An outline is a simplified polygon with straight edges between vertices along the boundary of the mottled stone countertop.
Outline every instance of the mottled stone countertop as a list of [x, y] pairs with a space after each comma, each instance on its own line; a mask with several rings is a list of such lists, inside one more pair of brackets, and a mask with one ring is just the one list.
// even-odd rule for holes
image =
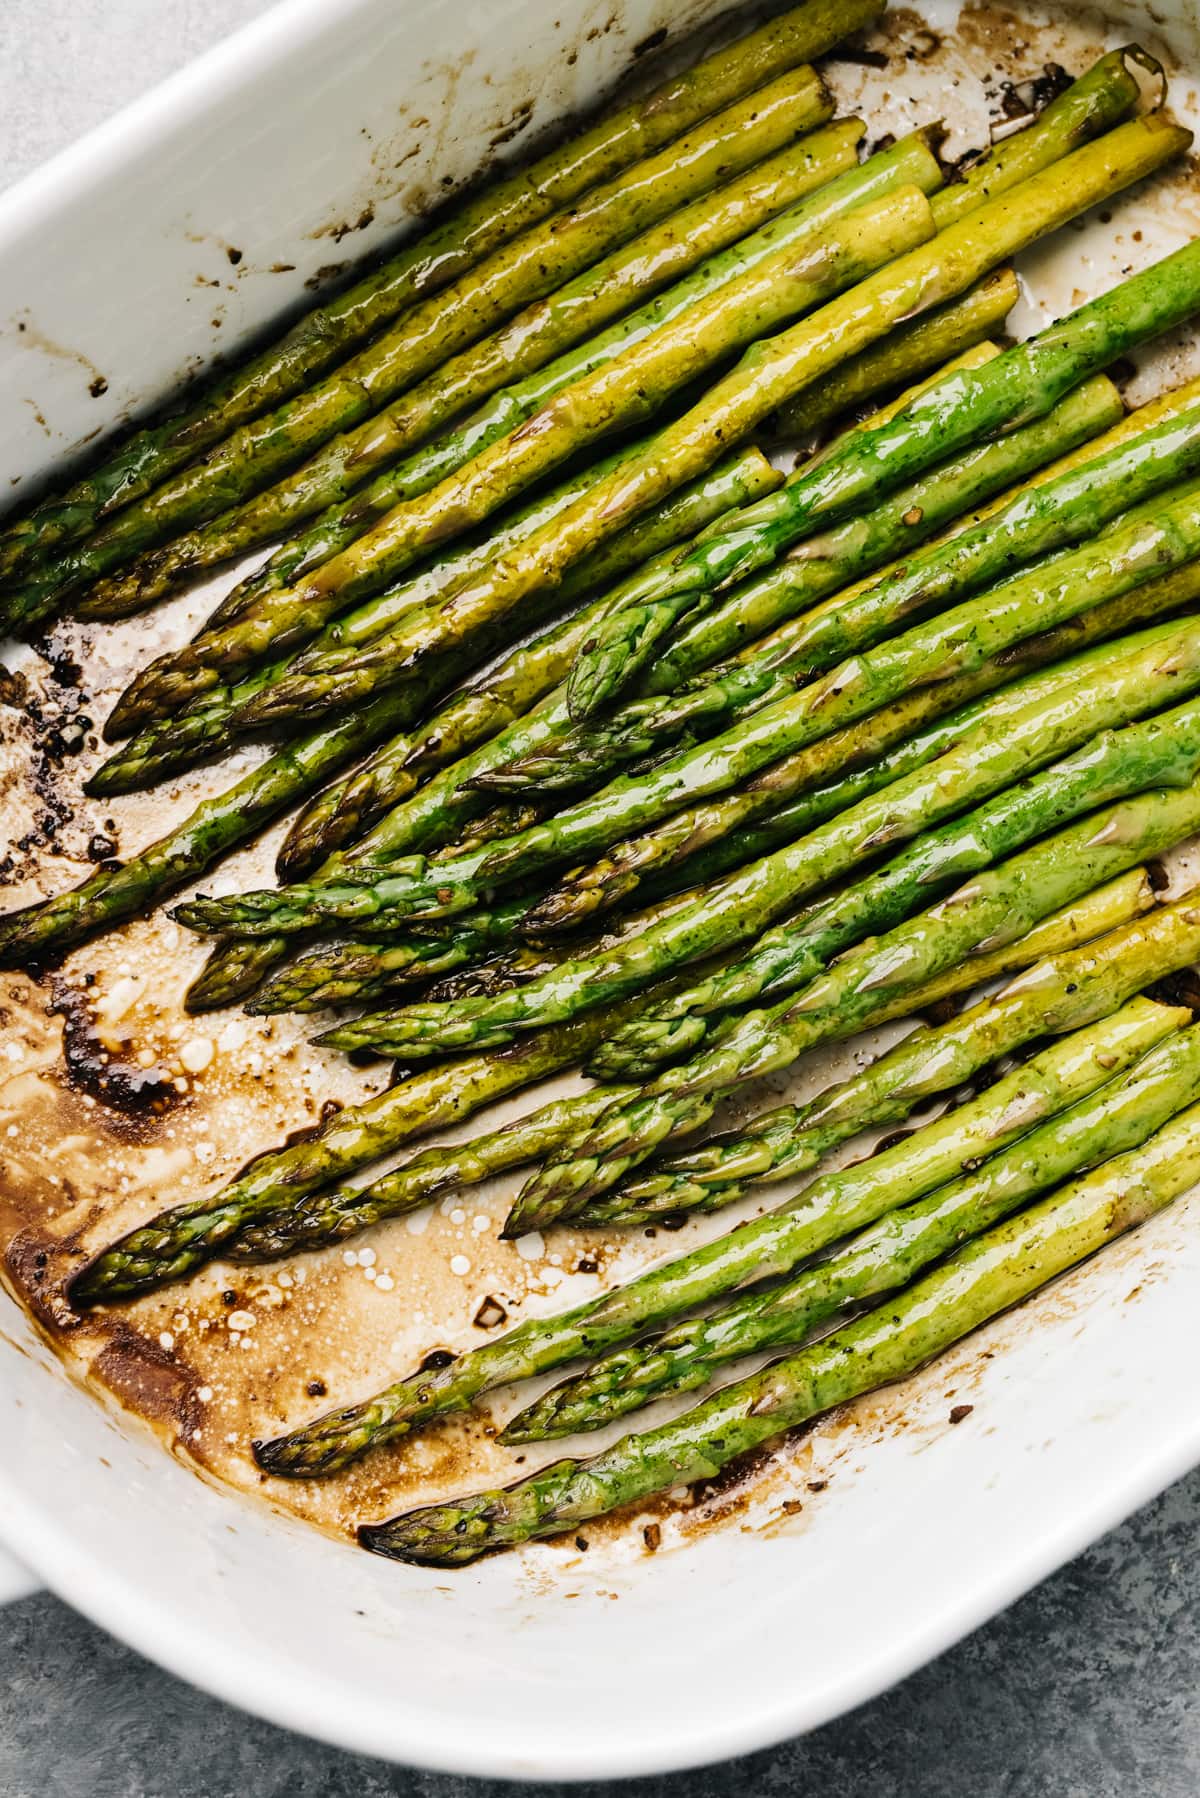
[[[649, 1798], [723, 1798], [750, 1793], [847, 1798], [1172, 1798], [1194, 1798], [1200, 1784], [1200, 1483], [1197, 1472], [998, 1619], [883, 1698], [809, 1738], [706, 1772], [640, 1783]], [[410, 1793], [445, 1798], [481, 1792], [481, 1783], [396, 1769], [312, 1745], [198, 1695], [105, 1636], [53, 1599], [34, 1595], [0, 1611], [0, 1798], [368, 1798]], [[216, 39], [263, 10], [263, 0], [0, 0], [0, 187], [7, 184]]]

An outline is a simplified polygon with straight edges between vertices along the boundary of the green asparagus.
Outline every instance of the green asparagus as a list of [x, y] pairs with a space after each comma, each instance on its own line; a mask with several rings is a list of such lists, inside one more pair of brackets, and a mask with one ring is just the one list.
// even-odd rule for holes
[[[340, 873], [336, 881], [188, 903], [177, 915], [192, 928], [240, 934], [287, 933], [333, 921], [394, 924], [406, 915], [447, 915], [466, 908], [495, 888], [624, 836], [706, 794], [730, 788], [760, 768], [869, 714], [913, 687], [950, 678], [1106, 599], [1116, 597], [1200, 555], [1200, 489], [1187, 489], [1133, 511], [1091, 544], [1060, 553], [997, 587], [848, 661], [786, 701], [767, 707], [721, 738], [659, 764], [644, 776], [625, 777], [538, 827], [469, 855], [427, 866], [419, 856], [380, 872], [377, 867]], [[737, 892], [739, 907], [747, 890], [729, 881], [717, 893]], [[598, 1003], [599, 988], [589, 979], [586, 989]], [[758, 867], [740, 878], [756, 881]], [[767, 921], [759, 909], [755, 927]]]
[[[779, 1106], [740, 1125], [657, 1158], [648, 1168], [575, 1214], [576, 1223], [602, 1227], [647, 1223], [688, 1212], [724, 1208], [738, 1183], [771, 1181], [803, 1174], [866, 1127], [898, 1122], [916, 1105], [973, 1079], [996, 1053], [1010, 1053], [1039, 1033], [1040, 1016], [1025, 1000], [1022, 981], [1013, 979], [1003, 991], [932, 1027], [920, 1026], [890, 1051], [804, 1104]], [[867, 1017], [870, 1028], [919, 1013], [994, 979], [1008, 979], [1047, 957], [1063, 969], [1062, 956], [1090, 942], [1097, 952], [1085, 961], [1089, 989], [1102, 991], [1121, 945], [1128, 944], [1133, 957], [1157, 954], [1155, 933], [1123, 928], [1155, 905], [1145, 870], [1133, 870], [1043, 921], [1015, 943], [972, 955], [967, 962], [923, 984], [915, 993], [882, 1005]], [[1167, 939], [1178, 930], [1177, 920], [1167, 919]], [[1137, 989], [1121, 987], [1122, 998]]]
[[[757, 1280], [784, 1277], [819, 1248], [956, 1176], [971, 1156], [995, 1153], [1059, 1108], [1055, 1101], [1063, 1069], [1074, 1064], [1077, 1052], [1069, 1038], [992, 1087], [978, 1098], [866, 1162], [825, 1176], [778, 1210], [644, 1272], [629, 1283], [557, 1315], [529, 1320], [504, 1336], [438, 1369], [423, 1369], [363, 1403], [327, 1413], [305, 1427], [255, 1449], [264, 1470], [289, 1477], [323, 1476], [340, 1470], [367, 1452], [448, 1414], [468, 1408], [483, 1392], [604, 1352]], [[1086, 1023], [1088, 1014], [1068, 995], [1058, 1011]], [[1174, 1028], [1178, 1014], [1164, 1008], [1163, 1019]], [[1036, 1082], [1039, 1072], [1048, 1081], [1039, 1093]]]
[[14, 622], [28, 626], [74, 591], [189, 526], [225, 512], [282, 475], [336, 434], [349, 430], [434, 369], [448, 355], [473, 343], [529, 301], [538, 299], [718, 180], [831, 116], [832, 103], [818, 74], [802, 67], [746, 98], [636, 167], [585, 193], [570, 210], [550, 217], [500, 248], [462, 277], [407, 311], [400, 320], [315, 384], [233, 431], [224, 441], [106, 522], [80, 545], [26, 576], [6, 601]]
[[190, 407], [139, 433], [64, 495], [53, 496], [4, 533], [0, 575], [8, 575], [61, 544], [75, 542], [120, 505], [138, 497], [242, 423], [295, 392], [425, 294], [444, 287], [504, 243], [617, 172], [683, 134], [702, 119], [830, 48], [838, 39], [872, 22], [884, 9], [884, 0], [807, 0], [641, 97], [602, 115], [595, 124], [471, 198], [357, 284], [302, 319], [282, 340], [206, 385]]
[[[342, 503], [384, 468], [392, 501], [418, 493], [452, 470], [447, 458], [482, 446], [482, 421], [476, 418], [403, 468], [394, 466], [414, 445], [425, 442], [457, 416], [502, 388], [506, 397], [491, 410], [513, 423], [511, 388], [553, 361], [557, 385], [584, 370], [564, 352], [585, 341], [592, 357], [599, 329], [709, 257], [729, 247], [835, 175], [853, 167], [864, 126], [854, 119], [834, 123], [758, 165], [714, 194], [709, 191], [521, 312], [484, 340], [462, 351], [384, 409], [353, 429], [334, 437], [291, 474], [238, 507], [140, 557], [93, 587], [77, 610], [85, 617], [122, 617], [165, 595], [183, 578], [294, 531], [319, 512], [326, 533], [333, 521], [325, 509]], [[780, 123], [769, 108], [739, 143], [738, 159], [744, 165], [756, 130], [777, 136]], [[709, 171], [695, 158], [678, 169], [678, 179], [693, 191]], [[547, 379], [529, 382], [530, 389], [546, 398]], [[610, 354], [624, 341], [624, 333], [613, 333]]]
[[[1187, 133], [1154, 114], [1129, 122], [984, 205], [929, 243], [910, 251], [794, 326], [756, 345], [700, 402], [659, 433], [646, 454], [584, 495], [567, 512], [454, 596], [429, 632], [415, 631], [407, 649], [415, 670], [435, 645], [475, 632], [483, 621], [518, 604], [531, 592], [555, 581], [604, 534], [656, 503], [724, 454], [788, 397], [886, 334], [891, 325], [960, 294], [1019, 248], [1162, 165], [1189, 142]], [[1137, 276], [1090, 311], [1088, 325], [1081, 328], [1080, 315], [1062, 328], [1071, 379], [1039, 381], [1039, 409], [1045, 409], [1096, 366], [1095, 351], [1102, 346], [1104, 360], [1192, 310], [1200, 268], [1200, 250], [1195, 246], [1152, 270], [1153, 280]], [[437, 510], [447, 490], [434, 488], [415, 508], [400, 506], [346, 553], [330, 561], [290, 592], [285, 610], [317, 620], [375, 590], [424, 547], [423, 525]], [[121, 729], [134, 728], [149, 709], [168, 709], [213, 685], [232, 661], [260, 654], [273, 637], [272, 620], [262, 617], [193, 643], [166, 667], [153, 665], [121, 701]], [[912, 432], [908, 433], [908, 467], [895, 468], [895, 481], [915, 472]], [[999, 408], [1002, 422], [1014, 422], [1012, 390]], [[462, 525], [462, 490], [455, 485], [455, 529]], [[487, 495], [486, 454], [473, 465]], [[976, 406], [973, 413], [970, 436], [987, 427]], [[1110, 327], [1120, 318], [1125, 329], [1092, 329], [1102, 317]], [[680, 356], [671, 356], [669, 379], [680, 373]], [[543, 434], [531, 421], [522, 436]], [[691, 343], [681, 353], [686, 364], [695, 352]], [[878, 482], [878, 462], [872, 456], [872, 481]], [[1141, 329], [1131, 329], [1133, 313], [1139, 313]], [[540, 416], [549, 424], [554, 404]], [[843, 465], [830, 457], [826, 471]], [[849, 490], [839, 503], [854, 503]]]
[[517, 1204], [522, 1228], [532, 1216], [554, 1218], [578, 1209], [596, 1195], [609, 1190], [664, 1143], [709, 1121], [723, 1092], [750, 1079], [787, 1067], [806, 1049], [826, 1040], [853, 1034], [882, 1001], [897, 1001], [971, 950], [1024, 932], [1042, 916], [1117, 874], [1175, 846], [1200, 827], [1200, 781], [1180, 789], [1152, 789], [1074, 823], [978, 875], [928, 909], [847, 954], [796, 996], [730, 1020], [695, 1058], [661, 1074], [634, 1101], [617, 1101], [583, 1140], [570, 1142], [528, 1184]]
[[[323, 1188], [241, 1230], [222, 1250], [229, 1259], [262, 1261], [341, 1242], [382, 1220], [409, 1212], [446, 1190], [467, 1185], [544, 1156], [603, 1110], [611, 1091], [594, 1090], [567, 1101], [553, 1101], [519, 1122], [477, 1138], [467, 1147], [427, 1150], [366, 1188]], [[1122, 877], [1050, 917], [1017, 942], [991, 954], [966, 958], [955, 970], [911, 996], [913, 1009], [1001, 973], [1008, 974], [1123, 925], [1154, 904], [1146, 874], [1139, 870]], [[862, 1116], [844, 1134], [851, 1134], [880, 1117], [891, 1116], [897, 1101], [877, 1075], [874, 1085], [865, 1088]], [[646, 1220], [656, 1222], [662, 1214], [656, 1209]], [[901, 1083], [899, 1116], [905, 1110]]]
[[510, 1487], [427, 1508], [358, 1530], [363, 1547], [396, 1559], [436, 1566], [460, 1566], [493, 1549], [579, 1527], [589, 1519], [688, 1482], [714, 1477], [729, 1462], [801, 1423], [868, 1391], [903, 1378], [988, 1321], [1151, 1217], [1200, 1178], [1200, 1107], [1193, 1106], [1173, 1119], [1141, 1147], [1081, 1176], [1017, 1217], [994, 1226], [890, 1301], [810, 1346], [737, 1383], [653, 1431], [626, 1437], [590, 1461], [561, 1460]]
[[[602, 1359], [537, 1400], [509, 1423], [502, 1435], [507, 1443], [523, 1443], [602, 1427], [666, 1394], [693, 1391], [705, 1385], [723, 1365], [752, 1353], [800, 1346], [816, 1327], [851, 1307], [907, 1284], [921, 1270], [1062, 1180], [1140, 1145], [1175, 1114], [1200, 1099], [1200, 1028], [1181, 1031], [1147, 1054], [1141, 1041], [1121, 1035], [1122, 1013], [1096, 1032], [1091, 1064], [1081, 1063], [1078, 1083], [1063, 1082], [1065, 1109], [969, 1174], [887, 1214], [823, 1260], [776, 1287], [744, 1297]], [[1127, 1012], [1147, 1006], [1147, 1001], [1134, 1001]], [[1186, 1023], [1189, 1013], [1174, 1012], [1177, 1021]]]

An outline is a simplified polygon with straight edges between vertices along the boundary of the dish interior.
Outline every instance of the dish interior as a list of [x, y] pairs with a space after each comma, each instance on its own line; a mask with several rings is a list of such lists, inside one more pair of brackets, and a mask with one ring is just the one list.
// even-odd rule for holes
[[[914, 1379], [825, 1419], [724, 1484], [452, 1576], [382, 1566], [348, 1550], [352, 1523], [520, 1471], [492, 1438], [513, 1397], [326, 1484], [263, 1487], [246, 1446], [403, 1372], [432, 1350], [471, 1347], [492, 1327], [558, 1308], [721, 1228], [728, 1216], [628, 1241], [591, 1232], [497, 1241], [516, 1178], [473, 1190], [340, 1250], [249, 1273], [221, 1265], [112, 1319], [69, 1325], [51, 1293], [59, 1240], [105, 1241], [175, 1197], [209, 1189], [283, 1134], [383, 1083], [310, 1046], [311, 1019], [185, 1018], [181, 1002], [204, 951], [160, 913], [83, 949], [39, 982], [5, 975], [0, 1020], [0, 1227], [10, 1283], [36, 1315], [0, 1299], [0, 1536], [73, 1600], [178, 1670], [283, 1722], [368, 1750], [465, 1771], [532, 1777], [612, 1775], [711, 1760], [816, 1723], [898, 1676], [1037, 1578], [1200, 1454], [1200, 1430], [1175, 1381], [1194, 1355], [1200, 1288], [1196, 1200], [1186, 1202]], [[172, 126], [148, 116], [126, 129], [162, 146], [150, 160], [108, 136], [93, 174], [75, 162], [0, 215], [0, 403], [19, 426], [4, 436], [5, 480], [43, 468], [205, 358], [293, 306], [322, 269], [384, 240], [444, 176], [461, 179], [534, 95], [531, 131], [595, 93], [669, 17], [674, 44], [715, 8], [635, 3], [617, 19], [588, 4], [490, 6], [467, 53], [455, 8], [362, 4], [299, 9], [210, 71]], [[101, 750], [56, 756], [44, 725], [104, 713], [137, 665], [188, 634], [237, 571], [144, 618], [113, 628], [58, 627], [49, 663], [18, 651], [5, 661], [36, 690], [41, 722], [6, 710], [0, 819], [16, 850], [3, 877], [7, 907], [82, 878], [97, 835], [129, 854], [187, 811], [230, 765], [106, 807], [79, 791]], [[894, 10], [876, 37], [886, 68], [831, 61], [840, 112], [863, 110], [877, 135], [944, 116], [950, 156], [985, 142], [1000, 88], [1058, 61], [1073, 72], [1129, 35], [1130, 17], [935, 4]], [[1026, 293], [1012, 325], [1032, 330], [1200, 232], [1200, 193], [1185, 167], [1019, 260]], [[1130, 386], [1135, 400], [1200, 369], [1194, 342], [1182, 337], [1156, 348]], [[1137, 35], [1170, 62], [1174, 110], [1195, 124], [1188, 32], [1151, 33]], [[266, 884], [279, 831], [208, 876], [207, 892]], [[867, 1046], [809, 1058], [777, 1094], [814, 1090]], [[116, 1106], [96, 1086], [97, 1033], [128, 1073]], [[466, 1127], [467, 1134], [542, 1102], [544, 1087]]]

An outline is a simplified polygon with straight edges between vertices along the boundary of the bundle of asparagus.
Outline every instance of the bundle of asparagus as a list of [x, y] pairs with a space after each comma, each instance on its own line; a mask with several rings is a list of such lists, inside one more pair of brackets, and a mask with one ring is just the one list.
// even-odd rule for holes
[[[0, 535], [0, 618], [28, 630], [68, 603], [91, 619], [121, 618], [246, 548], [274, 546], [187, 643], [137, 673], [104, 727], [118, 748], [87, 782], [96, 797], [141, 789], [269, 733], [268, 756], [136, 857], [0, 922], [0, 966], [40, 964], [185, 887], [298, 800], [273, 890], [185, 900], [175, 916], [218, 941], [188, 1003], [269, 1011], [366, 1006], [318, 1035], [326, 1047], [399, 1057], [409, 1071], [388, 1089], [252, 1164], [219, 1192], [174, 1205], [92, 1256], [69, 1288], [77, 1308], [132, 1299], [222, 1258], [253, 1263], [323, 1248], [505, 1170], [530, 1169], [502, 1233], [674, 1223], [818, 1169], [800, 1195], [579, 1308], [541, 1320], [256, 1449], [269, 1474], [325, 1475], [512, 1380], [588, 1362], [510, 1421], [504, 1439], [522, 1443], [598, 1427], [764, 1349], [788, 1358], [591, 1462], [561, 1462], [512, 1488], [363, 1528], [368, 1548], [441, 1566], [555, 1530], [720, 1467], [734, 1454], [915, 1364], [1166, 1202], [1200, 1171], [1200, 1039], [1187, 1011], [1146, 991], [1200, 955], [1200, 911], [1153, 893], [1157, 860], [1200, 828], [1200, 383], [1128, 413], [1106, 369], [1200, 311], [1200, 245], [1188, 244], [1020, 344], [993, 343], [1019, 291], [1009, 257], [1165, 165], [1191, 141], [1160, 109], [1138, 114], [1137, 49], [1107, 54], [1020, 132], [947, 181], [932, 124], [859, 160], [869, 122], [840, 118], [812, 58], [879, 15], [879, 0], [809, 0], [462, 206], [376, 271]], [[706, 1135], [723, 1100], [824, 1042], [960, 1002], [815, 1098]], [[461, 1143], [408, 1146], [571, 1067], [593, 1082]], [[821, 1161], [861, 1130], [905, 1120], [913, 1131], [857, 1167], [820, 1172]], [[787, 481], [752, 440], [781, 414], [806, 442]]]

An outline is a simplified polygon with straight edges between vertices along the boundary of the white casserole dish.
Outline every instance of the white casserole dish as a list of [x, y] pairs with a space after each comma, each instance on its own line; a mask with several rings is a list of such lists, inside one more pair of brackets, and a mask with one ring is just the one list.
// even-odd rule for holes
[[[274, 1721], [359, 1751], [456, 1772], [541, 1780], [639, 1775], [713, 1761], [814, 1727], [881, 1690], [970, 1630], [1200, 1460], [1200, 1419], [1191, 1376], [1200, 1346], [1200, 1202], [1192, 1199], [905, 1387], [820, 1428], [787, 1454], [790, 1481], [829, 1487], [786, 1516], [771, 1477], [724, 1527], [695, 1533], [653, 1560], [608, 1549], [585, 1557], [538, 1549], [451, 1575], [390, 1568], [194, 1477], [144, 1431], [71, 1383], [18, 1307], [0, 1294], [0, 1540], [59, 1595], [172, 1671]], [[586, 100], [623, 65], [632, 47], [669, 21], [674, 35], [721, 10], [720, 0], [622, 0], [619, 22], [593, 1], [291, 0], [0, 200], [0, 478], [29, 473], [178, 378], [188, 357], [205, 358], [301, 296], [304, 279], [339, 253], [317, 231], [374, 203], [375, 222], [350, 240], [357, 254], [397, 225], [414, 199], [394, 181], [470, 172], [496, 128], [530, 95], [540, 124]], [[1200, 63], [1193, 0], [1166, 0], [1162, 32], [1185, 65]], [[403, 100], [434, 122], [401, 178], [390, 173], [415, 136], [397, 117]], [[295, 272], [231, 277], [227, 245], [250, 246], [253, 269], [289, 262]], [[196, 274], [222, 280], [220, 331], [207, 296], [197, 305]], [[944, 29], [958, 10], [935, 0], [917, 10]], [[22, 1589], [21, 1571], [0, 1566], [0, 1601]], [[91, 398], [85, 364], [109, 378], [108, 392]], [[975, 1407], [959, 1428], [946, 1427], [951, 1402]]]

